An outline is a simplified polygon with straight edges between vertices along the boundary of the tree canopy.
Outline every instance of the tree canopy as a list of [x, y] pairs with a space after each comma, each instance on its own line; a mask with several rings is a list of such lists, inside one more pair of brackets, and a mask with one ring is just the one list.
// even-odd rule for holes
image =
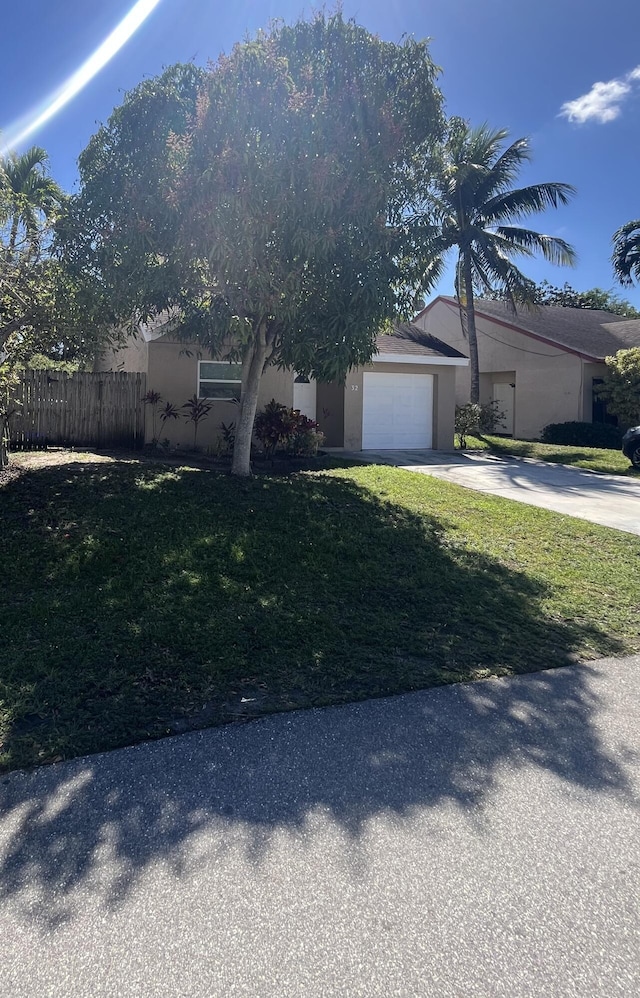
[[[567, 281], [560, 288], [543, 279], [539, 284], [531, 283], [530, 294], [531, 304], [574, 308], [603, 310], [615, 314], [632, 318], [640, 318], [640, 312], [627, 300], [621, 297], [614, 292], [597, 287], [583, 291], [576, 291]], [[498, 291], [489, 296], [498, 300], [504, 300], [505, 296], [503, 292]]]
[[135, 89], [91, 142], [80, 159], [81, 191], [72, 208], [77, 233], [74, 252], [77, 264], [95, 269], [109, 287], [118, 316], [139, 321], [172, 307], [182, 336], [196, 340], [215, 355], [234, 355], [243, 363], [243, 390], [237, 424], [233, 471], [246, 475], [259, 382], [266, 365], [275, 363], [323, 380], [343, 377], [350, 366], [368, 361], [375, 350], [375, 337], [386, 320], [413, 311], [419, 253], [407, 216], [415, 155], [427, 160], [441, 131], [441, 96], [435, 85], [436, 72], [426, 44], [409, 39], [401, 44], [385, 43], [339, 13], [289, 25], [279, 24], [238, 46], [203, 73], [191, 66], [177, 66]]

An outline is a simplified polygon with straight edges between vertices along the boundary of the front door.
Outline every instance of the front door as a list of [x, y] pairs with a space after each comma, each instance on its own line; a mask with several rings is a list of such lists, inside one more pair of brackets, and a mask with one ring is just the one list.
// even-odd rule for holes
[[514, 428], [514, 409], [515, 385], [508, 383], [493, 383], [492, 390], [492, 400], [497, 403], [496, 408], [498, 412], [504, 413], [503, 419], [496, 427], [496, 432], [513, 436]]
[[317, 385], [315, 380], [311, 380], [299, 374], [294, 380], [293, 393], [293, 408], [300, 411], [301, 414], [314, 421], [316, 420], [316, 405]]

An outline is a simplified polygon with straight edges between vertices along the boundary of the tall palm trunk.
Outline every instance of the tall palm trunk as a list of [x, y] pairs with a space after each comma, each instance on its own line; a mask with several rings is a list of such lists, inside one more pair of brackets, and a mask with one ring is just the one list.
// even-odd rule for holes
[[462, 264], [464, 286], [466, 301], [463, 307], [466, 315], [466, 328], [469, 344], [470, 374], [470, 402], [477, 404], [480, 400], [479, 365], [474, 303], [471, 261], [470, 255], [466, 251], [463, 255], [463, 266]]

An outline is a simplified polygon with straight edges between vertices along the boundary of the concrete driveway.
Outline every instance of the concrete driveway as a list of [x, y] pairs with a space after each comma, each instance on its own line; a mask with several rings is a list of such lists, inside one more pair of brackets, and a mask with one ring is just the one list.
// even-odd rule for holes
[[474, 490], [541, 507], [635, 534], [640, 534], [640, 480], [596, 473], [569, 466], [551, 464], [530, 459], [520, 459], [475, 453], [447, 453], [428, 450], [343, 452], [342, 457], [379, 464], [388, 464], [412, 471], [431, 475]]
[[640, 991], [640, 700], [637, 657], [440, 689], [345, 707], [274, 716], [256, 722], [185, 735], [0, 779], [0, 995], [7, 998], [110, 998], [114, 996], [292, 998], [423, 996], [427, 998], [634, 998]]

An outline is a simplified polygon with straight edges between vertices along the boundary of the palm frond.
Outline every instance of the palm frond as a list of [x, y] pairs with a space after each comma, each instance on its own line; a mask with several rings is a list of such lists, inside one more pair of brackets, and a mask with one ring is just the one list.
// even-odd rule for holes
[[576, 193], [576, 189], [570, 184], [551, 182], [532, 185], [502, 193], [484, 203], [480, 210], [486, 225], [497, 222], [514, 220], [567, 204]]
[[14, 193], [20, 193], [31, 176], [35, 173], [41, 174], [48, 163], [48, 155], [44, 149], [37, 146], [33, 146], [22, 154], [10, 153], [3, 159], [2, 166], [6, 177]]
[[529, 141], [525, 136], [514, 141], [498, 158], [488, 172], [485, 182], [478, 187], [477, 194], [477, 204], [485, 203], [490, 197], [506, 192], [511, 188], [518, 175], [523, 164], [531, 158]]
[[538, 252], [552, 264], [566, 266], [574, 266], [577, 260], [577, 254], [571, 245], [561, 238], [538, 233], [532, 230], [511, 226], [497, 226], [494, 233], [515, 249], [528, 255]]
[[533, 300], [532, 295], [532, 284], [494, 240], [488, 238], [475, 245], [473, 251], [474, 269], [487, 290], [494, 291], [501, 290], [515, 311], [518, 304], [531, 304]]
[[634, 279], [640, 281], [640, 219], [636, 219], [625, 224], [615, 232], [613, 237], [614, 251], [612, 257], [614, 273], [621, 285], [628, 287], [633, 285]]

